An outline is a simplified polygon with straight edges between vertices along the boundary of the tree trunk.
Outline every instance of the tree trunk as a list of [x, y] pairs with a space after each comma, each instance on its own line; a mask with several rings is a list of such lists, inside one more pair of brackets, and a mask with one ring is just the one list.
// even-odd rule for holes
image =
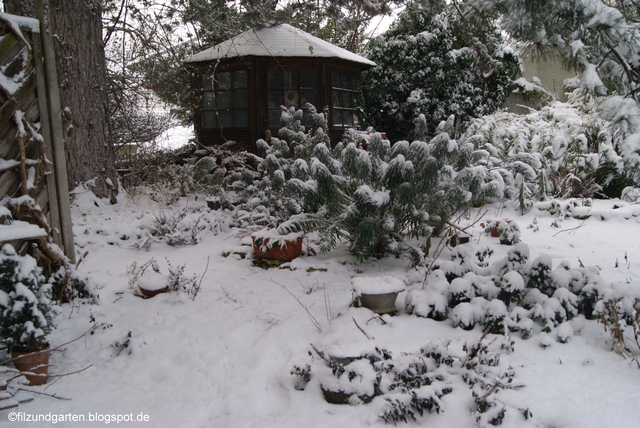
[[[69, 183], [71, 189], [81, 183], [95, 178], [93, 192], [100, 197], [109, 197], [111, 202], [115, 203], [118, 190], [117, 174], [111, 136], [106, 89], [106, 66], [102, 31], [101, 0], [50, 0], [50, 9], [51, 25], [54, 30], [54, 38], [58, 78], [62, 108], [64, 112], [65, 142]], [[33, 0], [4, 0], [5, 12], [18, 15], [34, 16]]]

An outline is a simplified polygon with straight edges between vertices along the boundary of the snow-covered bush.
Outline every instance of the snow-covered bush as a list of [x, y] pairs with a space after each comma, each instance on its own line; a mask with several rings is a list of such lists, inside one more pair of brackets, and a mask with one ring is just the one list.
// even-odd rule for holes
[[446, 410], [441, 398], [467, 383], [470, 398], [475, 402], [473, 417], [480, 427], [500, 425], [508, 409], [519, 410], [525, 418], [532, 416], [528, 410], [516, 409], [495, 399], [493, 394], [503, 389], [515, 389], [521, 386], [514, 382], [515, 370], [501, 362], [499, 353], [513, 345], [487, 339], [484, 334], [473, 346], [465, 344], [461, 350], [453, 350], [449, 342], [438, 341], [429, 343], [418, 352], [394, 354], [382, 348], [366, 349], [349, 357], [332, 355], [332, 346], [322, 351], [312, 345], [311, 361], [296, 363], [290, 373], [299, 377], [296, 388], [303, 391], [312, 382], [324, 391], [327, 402], [335, 397], [342, 398], [341, 404], [372, 403], [378, 410], [378, 416], [388, 424], [415, 422], [431, 413], [439, 413]]
[[440, 233], [454, 215], [469, 204], [474, 197], [500, 196], [499, 182], [486, 179], [486, 170], [471, 166], [466, 146], [462, 151], [448, 133], [453, 131], [453, 116], [439, 126], [438, 135], [427, 143], [400, 141], [393, 146], [378, 133], [370, 134], [346, 133], [343, 141], [332, 150], [326, 141], [326, 116], [311, 107], [310, 112], [315, 125], [307, 132], [301, 124], [302, 111], [284, 110], [283, 121], [286, 125], [279, 134], [290, 138], [292, 151], [285, 141], [272, 138], [269, 144], [262, 140], [258, 140], [258, 149], [264, 157], [260, 164], [261, 179], [231, 175], [229, 184], [240, 193], [241, 202], [235, 214], [240, 227], [277, 227], [281, 234], [302, 231], [315, 231], [319, 234], [323, 251], [331, 250], [341, 240], [348, 241], [350, 251], [362, 259], [408, 253], [415, 264], [424, 258], [422, 250], [407, 244], [407, 238], [418, 238]]
[[520, 243], [511, 248], [504, 258], [486, 266], [480, 266], [463, 246], [450, 250], [449, 260], [439, 260], [433, 266], [433, 271], [426, 277], [426, 287], [422, 290], [411, 290], [406, 297], [405, 306], [407, 312], [441, 321], [447, 318], [451, 319], [454, 325], [468, 330], [479, 324], [486, 326], [494, 333], [505, 333], [509, 331], [519, 331], [524, 339], [530, 337], [536, 324], [540, 330], [555, 330], [559, 341], [567, 341], [571, 335], [567, 326], [560, 328], [563, 324], [576, 318], [595, 319], [605, 313], [605, 302], [612, 300], [620, 293], [626, 298], [624, 307], [629, 308], [625, 316], [631, 322], [637, 313], [633, 306], [632, 291], [616, 291], [602, 279], [596, 268], [571, 268], [566, 261], [553, 270], [550, 256], [543, 255], [530, 262], [528, 245]]
[[[449, 1], [411, 1], [387, 32], [371, 40], [367, 53], [368, 57], [377, 63], [376, 67], [362, 74], [362, 85], [366, 120], [377, 129], [384, 130], [393, 139], [409, 138], [412, 134], [417, 140], [426, 138], [421, 132], [414, 133], [414, 121], [422, 113], [426, 118], [426, 130], [432, 133], [440, 122], [452, 115], [463, 121], [491, 113], [500, 107], [509, 94], [512, 81], [519, 69], [519, 61], [516, 54], [503, 43], [501, 33], [491, 21], [475, 22], [463, 19]], [[417, 125], [415, 131], [420, 131]]]
[[28, 255], [20, 256], [11, 245], [5, 244], [0, 251], [0, 342], [9, 348], [25, 352], [30, 352], [43, 349], [48, 344], [47, 337], [54, 327], [53, 320], [55, 313], [55, 306], [51, 300], [52, 286], [42, 274], [42, 269], [37, 266], [35, 259]]
[[469, 143], [478, 156], [474, 160], [474, 165], [482, 165], [500, 175], [504, 184], [504, 197], [512, 199], [522, 212], [528, 211], [534, 201], [545, 200], [550, 197], [559, 198], [591, 198], [598, 193], [613, 197], [619, 197], [626, 186], [640, 184], [639, 168], [640, 162], [640, 111], [636, 105], [618, 97], [604, 98], [595, 96], [584, 89], [578, 88], [571, 92], [567, 103], [556, 102], [526, 115], [500, 112], [472, 120], [458, 142], [461, 146]]

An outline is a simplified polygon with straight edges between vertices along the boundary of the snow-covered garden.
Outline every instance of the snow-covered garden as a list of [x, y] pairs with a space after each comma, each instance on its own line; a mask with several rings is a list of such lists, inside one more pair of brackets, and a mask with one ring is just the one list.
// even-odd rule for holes
[[[475, 426], [477, 418], [483, 423], [505, 409], [503, 426], [634, 427], [640, 416], [637, 405], [640, 373], [635, 357], [616, 354], [611, 336], [602, 323], [578, 315], [565, 322], [575, 304], [561, 299], [572, 293], [555, 291], [556, 301], [524, 288], [521, 277], [531, 273], [531, 261], [552, 262], [552, 271], [565, 286], [573, 279], [624, 294], [637, 288], [640, 271], [636, 231], [640, 217], [640, 206], [615, 200], [593, 201], [588, 219], [581, 220], [548, 211], [548, 204], [539, 204], [523, 217], [510, 207], [488, 205], [486, 217], [513, 219], [520, 227], [523, 244], [508, 247], [485, 233], [478, 223], [468, 231], [470, 242], [442, 252], [440, 269], [425, 277], [423, 268], [409, 268], [409, 259], [389, 257], [376, 261], [358, 261], [343, 245], [323, 255], [311, 236], [305, 243], [306, 254], [283, 266], [266, 270], [252, 265], [253, 253], [246, 238], [237, 238], [229, 212], [210, 211], [202, 198], [189, 197], [167, 207], [162, 191], [126, 195], [117, 205], [109, 205], [78, 188], [73, 199], [74, 228], [79, 252], [88, 252], [78, 269], [91, 277], [96, 287], [97, 304], [81, 300], [62, 306], [49, 342], [55, 347], [92, 332], [52, 353], [49, 384], [30, 388], [56, 397], [32, 395], [33, 402], [19, 406], [27, 414], [149, 414], [152, 426], [383, 426], [383, 416], [404, 405], [420, 423], [438, 427]], [[367, 309], [351, 307], [353, 277], [395, 276], [407, 286], [396, 301], [396, 314], [379, 316]], [[133, 265], [141, 266], [153, 258], [162, 275], [184, 264], [184, 278], [195, 277], [199, 287], [197, 294], [175, 291], [144, 300], [130, 284]], [[162, 218], [183, 218], [177, 230], [199, 222], [198, 245], [175, 246], [155, 241], [144, 251], [137, 246]], [[368, 405], [353, 397], [351, 406], [328, 404], [322, 395], [321, 382], [346, 386], [363, 395], [376, 395]], [[529, 254], [529, 262], [494, 283], [490, 278], [514, 250]], [[355, 379], [336, 378], [318, 352], [326, 357], [365, 357], [343, 367]], [[514, 290], [527, 293], [530, 306], [513, 306], [509, 312], [497, 297], [507, 284]], [[425, 317], [432, 308], [446, 311], [447, 302], [471, 296], [470, 304], [461, 303], [440, 321]], [[421, 415], [409, 406], [410, 391], [434, 402]], [[459, 254], [467, 254], [472, 272], [448, 285], [445, 272], [465, 272]], [[495, 325], [496, 333], [483, 334], [488, 316], [506, 317]], [[537, 308], [543, 321], [528, 324], [525, 307]], [[478, 413], [477, 396], [494, 406], [485, 413]], [[478, 321], [470, 331], [457, 326], [469, 317]], [[291, 373], [310, 368], [310, 381]], [[405, 385], [390, 391], [400, 372]], [[163, 278], [150, 268], [141, 278]], [[525, 328], [512, 329], [519, 322], [530, 328], [530, 338]], [[82, 372], [58, 378], [54, 376], [86, 369]], [[315, 248], [319, 254], [310, 256], [307, 248]], [[473, 212], [461, 225], [475, 218]]]
[[[619, 10], [598, 1], [583, 0], [584, 16], [571, 15], [577, 28], [570, 34], [546, 21], [549, 37], [529, 23], [536, 40], [568, 51], [579, 75], [564, 83], [568, 102], [556, 101], [539, 85], [519, 79], [519, 89], [550, 97], [546, 106], [518, 115], [499, 108], [513, 87], [512, 74], [520, 63], [514, 50], [503, 42], [504, 29], [525, 39], [519, 20], [503, 1], [412, 2], [388, 33], [373, 40], [368, 52], [379, 62], [391, 62], [363, 75], [360, 101], [369, 108], [366, 131], [346, 128], [340, 143], [330, 141], [329, 107], [320, 113], [314, 106], [282, 107], [280, 133], [257, 141], [253, 152], [234, 150], [234, 141], [211, 147], [193, 144], [180, 128], [178, 149], [133, 150], [118, 159], [120, 177], [118, 201], [97, 197], [99, 177], [78, 186], [70, 193], [76, 262], [72, 264], [47, 237], [50, 230], [35, 199], [27, 195], [0, 201], [3, 241], [11, 242], [17, 224], [40, 232], [21, 238], [35, 243], [29, 248], [4, 245], [0, 251], [0, 418], [23, 426], [88, 426], [148, 423], [155, 427], [345, 427], [425, 424], [434, 427], [634, 427], [640, 422], [640, 189], [640, 109], [636, 100], [637, 33]], [[11, 351], [41, 351], [50, 345], [47, 383], [41, 373], [22, 374]], [[613, 54], [603, 32], [622, 48]]]
[[[637, 338], [640, 264], [636, 235], [640, 214], [633, 187], [624, 192], [625, 199], [555, 198], [550, 194], [559, 184], [539, 189], [545, 169], [576, 166], [575, 181], [600, 159], [580, 163], [580, 133], [595, 119], [567, 104], [556, 104], [526, 121], [531, 127], [492, 127], [484, 124], [523, 118], [499, 113], [475, 122], [477, 136], [452, 140], [443, 121], [431, 142], [389, 143], [376, 134], [352, 134], [361, 144], [347, 143], [329, 151], [324, 144], [322, 114], [311, 133], [302, 133], [296, 112], [284, 111], [282, 135], [298, 142], [294, 157], [286, 157], [284, 144], [259, 142], [264, 157], [250, 155], [257, 169], [237, 168], [237, 155], [217, 150], [158, 185], [131, 187], [114, 206], [94, 196], [88, 184], [72, 191], [72, 211], [78, 264], [75, 278], [89, 278], [90, 297], [78, 297], [60, 306], [48, 339], [53, 348], [47, 385], [27, 387], [14, 374], [6, 389], [19, 402], [22, 415], [58, 417], [60, 426], [73, 426], [69, 415], [100, 421], [145, 417], [155, 426], [377, 426], [417, 422], [436, 426], [629, 427], [639, 419], [637, 384], [640, 379]], [[304, 236], [302, 256], [280, 265], [258, 263], [250, 235], [265, 243], [280, 233]], [[362, 306], [358, 293], [381, 281], [381, 291], [400, 291], [392, 313], [380, 315]], [[415, 197], [426, 176], [439, 186], [438, 195], [449, 194], [454, 209], [434, 198]], [[617, 156], [612, 144], [606, 145], [610, 122], [601, 122], [602, 156]], [[536, 147], [518, 145], [518, 137], [541, 134]], [[426, 164], [440, 167], [428, 173], [415, 173]], [[147, 299], [142, 289], [165, 291]], [[230, 168], [223, 175], [215, 156]], [[625, 156], [618, 156], [620, 171], [625, 171]], [[423, 204], [419, 213], [406, 209]]]

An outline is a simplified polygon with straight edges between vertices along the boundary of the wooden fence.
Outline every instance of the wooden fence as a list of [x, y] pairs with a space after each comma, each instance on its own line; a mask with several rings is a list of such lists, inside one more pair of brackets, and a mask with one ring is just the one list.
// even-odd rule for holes
[[[63, 249], [73, 264], [75, 259], [62, 125], [62, 113], [60, 105], [52, 38], [47, 19], [48, 0], [36, 0], [36, 16], [40, 19], [26, 18], [0, 13], [0, 206], [12, 210], [15, 218], [16, 212], [25, 214], [24, 219], [18, 214], [18, 219], [35, 225]], [[14, 242], [32, 239], [36, 229], [19, 221], [9, 225], [0, 225], [0, 242]], [[30, 197], [38, 204], [34, 207], [29, 205]], [[19, 232], [19, 225], [28, 226]]]

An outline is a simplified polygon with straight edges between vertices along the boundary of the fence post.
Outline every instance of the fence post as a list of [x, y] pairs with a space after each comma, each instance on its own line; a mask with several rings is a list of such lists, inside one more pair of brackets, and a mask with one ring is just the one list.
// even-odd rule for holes
[[60, 220], [61, 235], [65, 254], [73, 265], [75, 262], [75, 252], [71, 217], [70, 202], [62, 122], [62, 111], [60, 99], [52, 31], [49, 19], [50, 15], [50, 7], [49, 0], [36, 0], [35, 4], [36, 12], [36, 17], [40, 22], [46, 87], [50, 124], [55, 176], [57, 184], [58, 203]]

